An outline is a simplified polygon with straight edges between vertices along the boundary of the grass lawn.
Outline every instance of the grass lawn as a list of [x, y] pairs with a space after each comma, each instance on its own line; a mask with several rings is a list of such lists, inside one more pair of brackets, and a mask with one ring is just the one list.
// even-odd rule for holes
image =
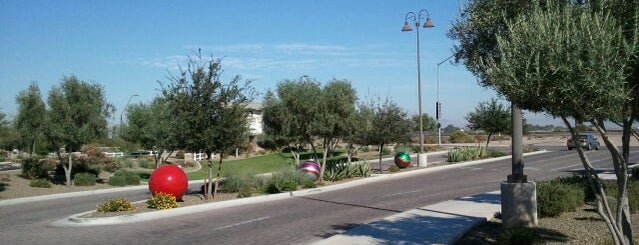
[[[222, 163], [222, 171], [221, 176], [227, 176], [233, 173], [245, 173], [247, 172], [257, 174], [275, 172], [288, 166], [287, 159], [290, 159], [290, 154], [279, 154], [275, 153], [266, 155], [253, 157], [252, 158], [236, 160], [224, 160]], [[187, 173], [188, 179], [191, 180], [197, 180], [206, 178], [208, 175], [207, 161], [201, 161], [202, 169], [198, 171]], [[213, 165], [213, 175], [217, 177], [218, 160], [214, 160]]]

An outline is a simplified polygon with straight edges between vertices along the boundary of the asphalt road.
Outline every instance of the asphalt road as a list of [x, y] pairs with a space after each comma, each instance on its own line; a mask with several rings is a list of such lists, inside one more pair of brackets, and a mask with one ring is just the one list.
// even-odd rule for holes
[[[511, 172], [511, 164], [510, 159], [471, 166], [437, 171], [334, 191], [258, 204], [253, 204], [134, 224], [86, 227], [53, 227], [50, 222], [78, 213], [94, 209], [97, 204], [114, 197], [124, 197], [130, 200], [140, 200], [148, 198], [148, 191], [139, 191], [80, 197], [0, 207], [0, 244], [199, 244], [204, 243], [227, 244], [305, 244], [326, 238], [362, 223], [412, 209], [443, 201], [499, 189], [499, 184]], [[576, 151], [568, 151], [563, 147], [555, 147], [546, 153], [524, 157], [525, 173], [530, 180], [547, 180], [562, 175], [571, 175], [573, 170], [582, 168]], [[602, 150], [586, 152], [597, 168], [611, 168], [610, 153], [603, 147]], [[633, 148], [631, 155], [637, 155], [639, 148]], [[638, 162], [634, 157], [630, 162]]]

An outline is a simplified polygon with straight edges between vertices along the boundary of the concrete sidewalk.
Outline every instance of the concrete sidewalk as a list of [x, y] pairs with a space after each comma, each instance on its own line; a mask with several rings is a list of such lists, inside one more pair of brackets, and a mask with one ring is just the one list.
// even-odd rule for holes
[[329, 244], [355, 244], [360, 245], [367, 244], [452, 244], [460, 238], [469, 230], [475, 226], [493, 218], [496, 213], [500, 212], [501, 208], [500, 200], [501, 196], [499, 191], [495, 191], [443, 202], [411, 210], [384, 218], [372, 221], [358, 226], [345, 232], [315, 243], [316, 245]]

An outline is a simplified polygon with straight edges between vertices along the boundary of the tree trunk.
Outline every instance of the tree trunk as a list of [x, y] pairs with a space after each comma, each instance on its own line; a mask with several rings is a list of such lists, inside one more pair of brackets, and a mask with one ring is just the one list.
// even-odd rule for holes
[[63, 168], [65, 171], [66, 186], [71, 186], [71, 180], [72, 162], [72, 157], [71, 150], [68, 151], [70, 151], [68, 154], [68, 166], [65, 166], [63, 163]]
[[382, 153], [384, 144], [383, 143], [379, 145], [379, 160], [378, 162], [380, 174], [383, 173], [382, 164]]
[[36, 140], [34, 139], [32, 139], [31, 142], [31, 144], [29, 152], [29, 156], [31, 157], [35, 151]]
[[322, 161], [320, 174], [318, 180], [319, 182], [323, 182], [323, 178], [326, 167], [326, 162], [330, 145], [328, 145], [328, 141], [330, 141], [326, 138], [324, 138], [323, 143], [324, 147], [323, 152]]
[[205, 198], [207, 199], [211, 198], [213, 185], [213, 160], [212, 153], [213, 152], [209, 151], [204, 152], [207, 154], [207, 159], [208, 165], [207, 163], [208, 171], [208, 175], [207, 182], [204, 184], [206, 185], [205, 190], [206, 188]]
[[214, 200], [217, 195], [219, 184], [219, 182], [221, 174], [222, 168], [223, 154], [224, 153], [220, 152], [219, 157], [219, 162], [217, 174], [217, 178], [215, 180], [215, 184], [213, 198]]

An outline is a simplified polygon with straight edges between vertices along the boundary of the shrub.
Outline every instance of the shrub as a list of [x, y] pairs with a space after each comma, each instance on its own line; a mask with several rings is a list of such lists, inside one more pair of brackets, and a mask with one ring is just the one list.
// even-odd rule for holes
[[523, 228], [513, 228], [507, 229], [502, 231], [497, 237], [497, 244], [506, 245], [522, 245], [533, 244], [536, 238], [534, 233], [531, 229]]
[[133, 168], [135, 166], [135, 162], [132, 159], [128, 158], [119, 158], [117, 159], [117, 163], [120, 169], [121, 168]]
[[509, 154], [501, 151], [497, 151], [495, 150], [493, 151], [489, 151], [489, 156], [492, 158], [494, 158], [506, 156]]
[[176, 200], [176, 198], [172, 195], [164, 193], [157, 193], [151, 197], [146, 203], [148, 208], [157, 209], [168, 209], [180, 207]]
[[126, 184], [126, 180], [125, 176], [117, 176], [113, 175], [115, 176], [111, 176], [108, 181], [108, 184], [112, 186], [125, 186]]
[[584, 203], [584, 194], [583, 189], [576, 186], [563, 183], [559, 181], [550, 181], [545, 183], [540, 183], [537, 187], [537, 194], [538, 212], [541, 217], [556, 217], [564, 212], [573, 211]]
[[136, 207], [131, 203], [124, 198], [121, 198], [117, 199], [112, 199], [108, 200], [100, 205], [97, 206], [97, 212], [110, 212], [131, 211], [136, 209]]
[[36, 157], [29, 157], [22, 160], [22, 170], [21, 177], [32, 180], [37, 179], [41, 179], [48, 178], [48, 171], [50, 170], [47, 163]]
[[473, 139], [470, 138], [465, 132], [461, 131], [455, 131], [450, 135], [449, 139], [451, 143], [473, 143]]
[[273, 173], [266, 186], [265, 192], [270, 194], [297, 190], [298, 185], [303, 184], [308, 178], [301, 173], [294, 169], [283, 169], [283, 170]]
[[120, 170], [115, 173], [114, 172], [114, 176], [122, 176], [124, 179], [125, 185], [139, 185], [140, 183], [140, 177], [137, 173], [123, 170]]
[[254, 184], [254, 179], [255, 179], [254, 175], [246, 173], [242, 174], [235, 173], [226, 177], [220, 184], [220, 189], [222, 192], [233, 193], [243, 191], [250, 191]]
[[469, 161], [479, 159], [485, 157], [487, 154], [484, 148], [480, 146], [469, 146], [467, 147], [462, 147], [453, 149], [448, 152], [447, 157], [448, 162], [458, 162]]
[[119, 167], [115, 160], [106, 156], [98, 147], [92, 146], [88, 146], [83, 148], [84, 155], [81, 156], [77, 161], [81, 164], [86, 164], [89, 169], [96, 169], [98, 173], [102, 170], [110, 172], [116, 171]]
[[96, 177], [94, 174], [88, 173], [78, 173], [74, 175], [74, 184], [78, 186], [92, 186], [96, 185]]
[[34, 179], [30, 181], [29, 185], [30, 187], [47, 188], [51, 188], [51, 183], [46, 179]]

